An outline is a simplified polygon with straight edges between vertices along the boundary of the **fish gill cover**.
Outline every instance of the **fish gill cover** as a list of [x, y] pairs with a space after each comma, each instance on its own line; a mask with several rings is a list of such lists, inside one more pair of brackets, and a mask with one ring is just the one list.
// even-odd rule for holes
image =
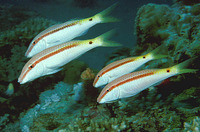
[[[199, 120], [200, 103], [199, 96], [200, 89], [199, 80], [199, 72], [172, 77], [166, 84], [162, 84], [158, 86], [153, 86], [137, 95], [126, 99], [123, 99], [111, 104], [97, 104], [96, 99], [100, 91], [92, 86], [95, 75], [99, 70], [90, 67], [86, 62], [75, 60], [66, 65], [60, 73], [41, 78], [32, 82], [22, 85], [17, 84], [17, 78], [21, 69], [28, 59], [23, 56], [31, 40], [40, 32], [52, 25], [59, 22], [50, 20], [39, 15], [26, 15], [20, 19], [18, 16], [12, 15], [14, 11], [5, 12], [12, 7], [4, 6], [1, 11], [5, 11], [3, 19], [8, 16], [12, 16], [12, 21], [19, 21], [13, 25], [8, 21], [0, 24], [5, 28], [1, 30], [0, 40], [0, 51], [1, 49], [0, 66], [0, 89], [0, 127], [1, 131], [92, 131], [172, 131], [199, 131], [200, 118]], [[143, 69], [168, 67], [181, 62], [189, 58], [199, 56], [190, 66], [195, 69], [199, 69], [200, 33], [200, 21], [199, 2], [193, 1], [190, 5], [187, 0], [182, 1], [176, 1], [173, 5], [147, 4], [137, 10], [137, 16], [135, 19], [135, 33], [137, 40], [135, 47], [127, 48], [123, 47], [113, 52], [107, 59], [107, 64], [120, 59], [132, 56], [137, 56], [148, 53], [154, 49], [159, 45], [164, 44], [167, 49], [169, 57], [162, 59], [149, 62], [140, 68]], [[14, 88], [14, 93], [10, 96], [5, 94], [11, 81]], [[103, 3], [95, 1], [95, 8]], [[28, 11], [23, 9], [25, 12], [19, 15], [27, 14]], [[72, 1], [73, 6], [80, 6]], [[135, 4], [128, 4], [135, 9]], [[84, 10], [85, 6], [81, 6], [80, 10]], [[127, 4], [120, 1], [119, 5]], [[42, 1], [47, 3], [53, 1]], [[15, 10], [21, 10], [14, 7]], [[57, 1], [62, 3], [62, 0]], [[8, 24], [10, 26], [3, 26]]]

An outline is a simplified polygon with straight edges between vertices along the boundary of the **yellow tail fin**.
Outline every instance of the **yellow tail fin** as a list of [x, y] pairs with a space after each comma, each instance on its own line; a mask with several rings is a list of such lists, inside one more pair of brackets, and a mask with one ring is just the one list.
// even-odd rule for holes
[[101, 46], [108, 47], [122, 46], [120, 45], [122, 44], [112, 41], [107, 40], [112, 37], [115, 33], [115, 30], [111, 30], [101, 35], [94, 39], [99, 39], [101, 42]]
[[187, 73], [194, 72], [198, 71], [198, 69], [184, 69], [189, 66], [187, 65], [189, 65], [193, 62], [191, 61], [195, 61], [193, 60], [197, 58], [195, 57], [196, 58], [191, 58], [185, 61], [183, 61], [183, 62], [172, 67], [171, 68], [173, 69], [177, 69], [177, 74]]
[[161, 45], [149, 53], [150, 54], [153, 56], [153, 59], [158, 59], [168, 57], [167, 52], [167, 47], [163, 44]]
[[101, 12], [95, 15], [96, 16], [97, 16], [101, 19], [101, 23], [115, 22], [119, 21], [119, 19], [112, 17], [110, 17], [108, 16], [113, 9], [117, 6], [117, 3], [114, 4]]

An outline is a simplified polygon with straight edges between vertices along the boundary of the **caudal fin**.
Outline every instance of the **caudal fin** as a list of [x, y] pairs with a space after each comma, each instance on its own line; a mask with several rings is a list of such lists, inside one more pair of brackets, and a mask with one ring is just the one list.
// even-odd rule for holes
[[182, 62], [182, 63], [176, 65], [170, 68], [175, 69], [173, 68], [177, 69], [177, 74], [181, 74], [186, 73], [195, 72], [199, 70], [197, 69], [187, 69], [188, 66], [191, 65], [195, 58], [191, 58], [187, 60]]
[[116, 3], [112, 5], [106, 9], [99, 13], [94, 16], [96, 16], [100, 18], [102, 24], [103, 23], [114, 22], [118, 22], [119, 20], [119, 19], [112, 17], [108, 16], [111, 12], [117, 5], [117, 3]]
[[102, 44], [100, 46], [106, 47], [110, 47], [121, 46], [121, 44], [113, 41], [109, 41], [108, 39], [112, 37], [115, 33], [115, 30], [111, 30], [101, 35], [94, 39], [98, 39], [100, 42], [98, 43]]
[[150, 54], [152, 55], [153, 59], [158, 59], [168, 57], [167, 52], [167, 47], [163, 44], [161, 45], [149, 53]]

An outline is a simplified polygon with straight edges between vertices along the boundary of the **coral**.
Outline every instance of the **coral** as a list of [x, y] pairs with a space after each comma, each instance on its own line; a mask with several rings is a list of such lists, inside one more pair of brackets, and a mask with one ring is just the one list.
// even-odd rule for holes
[[9, 122], [9, 118], [8, 120], [9, 114], [5, 114], [5, 115], [0, 117], [0, 129], [1, 129], [6, 126], [7, 122]]
[[77, 104], [73, 97], [76, 91], [73, 91], [73, 87], [63, 82], [59, 82], [59, 83], [55, 85], [55, 89], [51, 90], [48, 90], [40, 94], [40, 103], [36, 105], [31, 109], [26, 112], [21, 118], [20, 120], [20, 124], [21, 130], [28, 129], [31, 131], [44, 131], [55, 130], [55, 131], [60, 129], [70, 121], [72, 117], [69, 115], [73, 115], [75, 116], [83, 105], [79, 104]]
[[[98, 89], [92, 86], [93, 80], [95, 75], [92, 69], [89, 69], [87, 65], [80, 61], [73, 61], [66, 65], [62, 71], [54, 78], [50, 75], [48, 81], [44, 77], [24, 85], [17, 85], [16, 80], [22, 67], [26, 61], [24, 53], [32, 38], [44, 29], [55, 23], [46, 19], [37, 17], [39, 18], [30, 19], [21, 23], [2, 33], [0, 37], [0, 50], [9, 52], [3, 53], [0, 59], [1, 67], [0, 65], [1, 72], [0, 81], [6, 83], [0, 85], [1, 91], [5, 91], [8, 84], [12, 82], [16, 90], [12, 97], [0, 97], [1, 113], [2, 122], [0, 127], [8, 131], [13, 131], [13, 129], [7, 129], [7, 123], [11, 120], [16, 121], [20, 112], [20, 122], [16, 122], [16, 127], [21, 129], [21, 131], [147, 131], [151, 132], [162, 131], [194, 131], [199, 129], [199, 117], [195, 116], [200, 113], [199, 101], [199, 78], [197, 74], [175, 77], [167, 85], [157, 86], [153, 86], [133, 97], [123, 99], [111, 104], [97, 104], [96, 99], [99, 93]], [[191, 57], [199, 56], [199, 26], [200, 15], [198, 9], [200, 4], [194, 4], [187, 6], [177, 3], [172, 6], [151, 4], [145, 5], [138, 10], [136, 22], [136, 33], [138, 37], [138, 46], [133, 50], [127, 48], [123, 48], [112, 54], [108, 63], [114, 60], [131, 56], [144, 54], [162, 44], [166, 45], [170, 59], [164, 59], [150, 62], [142, 67], [144, 69], [149, 68], [164, 67]], [[8, 111], [9, 118], [4, 114]], [[195, 67], [200, 63], [195, 61]], [[14, 112], [16, 116], [11, 116]]]
[[184, 4], [187, 5], [191, 5], [195, 4], [200, 3], [200, 1], [198, 0], [174, 0], [175, 2], [179, 2]]
[[195, 117], [190, 123], [186, 122], [184, 123], [184, 127], [185, 129], [184, 130], [188, 132], [199, 132], [200, 130], [200, 118], [199, 117]]
[[[5, 128], [1, 129], [2, 132], [11, 132], [9, 131], [16, 132], [20, 132], [21, 130], [20, 129], [20, 125], [18, 120], [17, 122], [13, 123], [6, 124]], [[25, 132], [27, 132], [26, 130]]]
[[92, 80], [95, 78], [95, 74], [93, 72], [90, 68], [87, 68], [86, 70], [81, 73], [81, 78], [83, 81]]
[[30, 18], [38, 16], [38, 14], [27, 9], [26, 9], [19, 7], [11, 5], [0, 5], [0, 14], [1, 14], [0, 18], [1, 24], [0, 22], [0, 27], [1, 31], [4, 31], [9, 29], [14, 26], [19, 24], [24, 21]]
[[89, 132], [96, 131], [121, 131], [126, 130], [130, 131], [132, 129], [126, 129], [128, 128], [127, 123], [128, 125], [128, 121], [127, 118], [124, 118], [120, 116], [119, 118], [101, 119], [95, 119], [83, 118], [85, 119], [80, 118], [76, 118], [73, 123], [69, 124], [68, 126], [68, 130], [71, 131], [91, 131]]
[[98, 95], [98, 88], [97, 90], [94, 86], [93, 88], [93, 81], [95, 77], [95, 75], [93, 71], [89, 68], [86, 69], [86, 70], [81, 73], [81, 77], [83, 84], [83, 91], [86, 98], [84, 99], [87, 103], [91, 105], [96, 104], [96, 99]]
[[74, 94], [73, 98], [75, 99], [73, 100], [80, 102], [84, 100], [85, 98], [83, 87], [82, 85], [84, 84], [81, 82], [77, 84], [74, 84], [73, 89], [74, 92], [75, 90]]
[[20, 45], [20, 46], [24, 45], [28, 46], [30, 42], [34, 37], [35, 36], [50, 26], [51, 26], [57, 23], [54, 21], [49, 20], [41, 17], [37, 17], [26, 20], [18, 25], [15, 26], [8, 30], [7, 31], [1, 32], [0, 39], [0, 47], [7, 45], [6, 46], [8, 47], [10, 45]]
[[[199, 55], [200, 46], [198, 44], [200, 40], [199, 41], [199, 37], [200, 31], [199, 33], [200, 25], [198, 24], [200, 21], [200, 16], [199, 12], [195, 10], [198, 5], [195, 5], [186, 7], [182, 5], [178, 4], [176, 4], [171, 7], [165, 5], [147, 4], [140, 8], [137, 14], [136, 23], [136, 33], [138, 37], [138, 45], [146, 49], [150, 46], [163, 44], [167, 47], [169, 51], [169, 55], [173, 61], [179, 61], [184, 58], [194, 57], [195, 56]], [[190, 15], [192, 14], [190, 13], [194, 14], [196, 15]], [[195, 7], [195, 9], [192, 8]], [[149, 43], [151, 44], [146, 44]]]

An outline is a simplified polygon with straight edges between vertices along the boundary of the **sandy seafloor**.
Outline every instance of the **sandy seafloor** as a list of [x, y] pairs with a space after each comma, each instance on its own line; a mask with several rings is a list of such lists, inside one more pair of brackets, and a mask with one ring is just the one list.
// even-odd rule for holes
[[[116, 36], [110, 39], [121, 43], [125, 47], [133, 48], [136, 44], [136, 36], [134, 33], [134, 22], [136, 15], [137, 10], [143, 5], [150, 3], [166, 4], [171, 5], [173, 0], [115, 0], [97, 0], [97, 5], [93, 8], [81, 8], [70, 5], [71, 0], [46, 0], [46, 2], [40, 2], [40, 0], [0, 0], [0, 4], [10, 4], [27, 8], [37, 12], [44, 17], [53, 20], [60, 22], [64, 22], [72, 19], [76, 19], [89, 17], [103, 10], [108, 7], [114, 3], [118, 2], [118, 6], [113, 11], [110, 15], [118, 18], [122, 21], [115, 23], [108, 23], [100, 24], [96, 25], [89, 30], [85, 35], [74, 39], [86, 39], [93, 38], [115, 28], [117, 31]], [[104, 64], [106, 59], [113, 51], [117, 49], [112, 47], [106, 48], [108, 47], [99, 47], [92, 50], [83, 55], [78, 59], [87, 63], [91, 68], [100, 69], [102, 68]]]

